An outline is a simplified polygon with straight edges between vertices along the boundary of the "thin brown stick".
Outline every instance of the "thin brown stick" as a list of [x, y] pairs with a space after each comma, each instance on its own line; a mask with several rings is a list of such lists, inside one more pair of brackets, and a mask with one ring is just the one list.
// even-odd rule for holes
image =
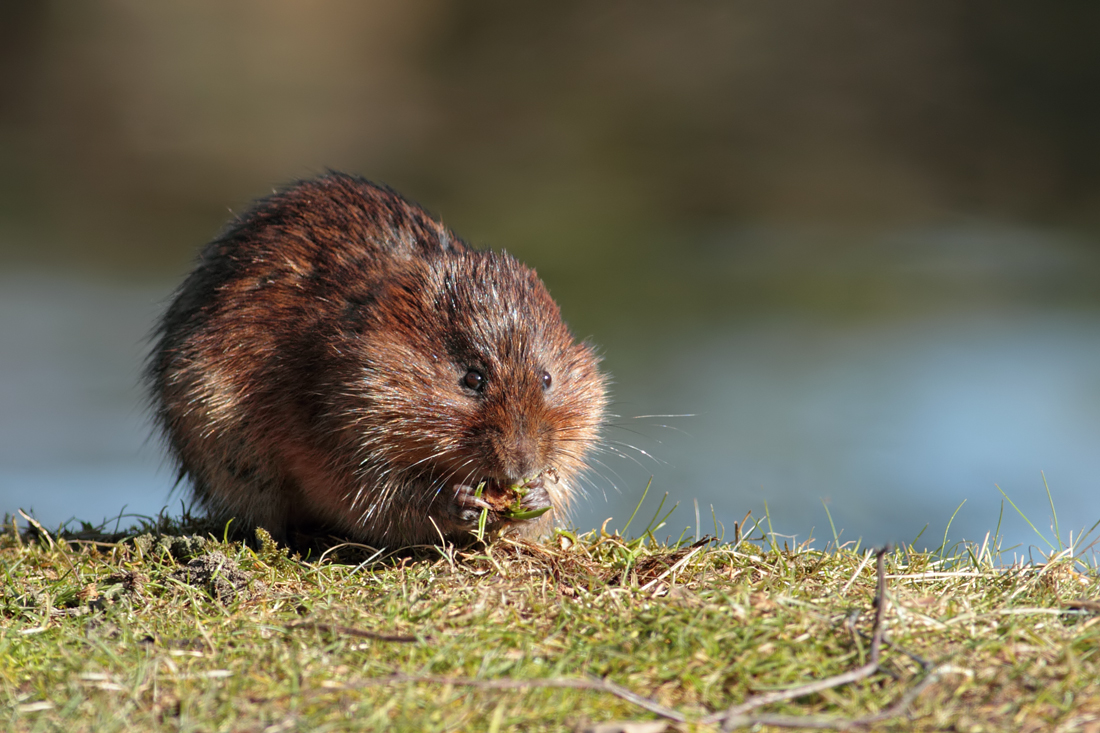
[[[884, 635], [882, 641], [883, 646], [906, 656], [919, 665], [926, 672], [932, 669], [935, 665], [931, 662], [899, 645], [892, 641]], [[871, 636], [862, 631], [855, 631], [862, 638], [870, 640]]]
[[512, 679], [499, 679], [487, 680], [468, 678], [397, 673], [384, 677], [368, 678], [350, 684], [323, 688], [316, 691], [321, 692], [408, 683], [415, 684], [440, 684], [485, 689], [515, 689], [560, 688], [590, 690], [609, 693], [664, 718], [678, 722], [687, 722], [689, 717], [680, 712], [662, 705], [651, 699], [638, 694], [607, 679], [562, 678]]
[[895, 704], [883, 711], [858, 718], [853, 721], [856, 725], [865, 725], [879, 722], [899, 716], [905, 713], [909, 706], [927, 687], [940, 679], [938, 668], [930, 673], [918, 683], [912, 686], [905, 694], [901, 696]]
[[724, 711], [704, 717], [700, 722], [705, 723], [724, 722], [722, 729], [728, 731], [748, 724], [745, 713], [765, 705], [812, 694], [867, 678], [878, 671], [883, 632], [882, 625], [886, 601], [885, 563], [884, 558], [889, 549], [888, 545], [877, 551], [877, 585], [876, 610], [873, 630], [870, 661], [857, 669], [827, 678], [783, 690], [778, 690], [752, 696], [740, 704], [732, 706]]
[[[934, 670], [912, 687], [887, 709], [874, 714], [853, 718], [767, 714], [745, 715], [748, 711], [772, 703], [812, 694], [867, 678], [879, 670], [884, 633], [883, 626], [887, 600], [886, 591], [885, 556], [890, 547], [885, 547], [877, 551], [877, 595], [869, 662], [854, 670], [796, 687], [756, 695], [724, 711], [706, 716], [694, 722], [706, 724], [722, 723], [723, 731], [763, 724], [779, 727], [842, 730], [866, 726], [902, 715], [919, 695], [940, 677], [938, 670]], [[324, 694], [329, 692], [401, 684], [438, 684], [489, 690], [518, 690], [544, 688], [575, 689], [606, 692], [666, 719], [683, 723], [692, 721], [688, 716], [606, 679], [576, 678], [503, 679], [487, 680], [469, 678], [395, 673], [389, 676], [363, 679], [349, 684], [312, 689], [309, 694]], [[306, 621], [292, 624], [286, 628], [314, 628], [324, 631], [385, 641], [416, 642], [416, 637], [382, 634], [346, 626]]]
[[[399, 684], [439, 684], [491, 690], [518, 690], [544, 688], [576, 689], [606, 692], [666, 719], [678, 722], [691, 722], [689, 717], [606, 679], [553, 678], [519, 680], [513, 679], [482, 680], [469, 678], [395, 673], [386, 677], [370, 678], [349, 684], [315, 689], [310, 692], [321, 695], [329, 692]], [[777, 727], [795, 727], [842, 730], [868, 725], [901, 715], [924, 689], [939, 678], [938, 673], [932, 673], [908, 691], [893, 705], [885, 711], [853, 719], [821, 716], [790, 716], [769, 714], [750, 716], [739, 714], [726, 719], [724, 731], [761, 724], [773, 725]], [[705, 718], [696, 722], [709, 722]]]
[[877, 664], [879, 660], [884, 629], [882, 623], [885, 613], [886, 602], [885, 555], [891, 548], [887, 545], [877, 551], [877, 589], [876, 608], [871, 649], [871, 663]]
[[[845, 730], [869, 725], [891, 719], [904, 714], [915, 699], [930, 685], [940, 678], [938, 670], [933, 670], [924, 679], [914, 685], [891, 706], [885, 710], [857, 718], [845, 718], [822, 716], [793, 716], [766, 714], [749, 716], [744, 714], [747, 704], [777, 694], [771, 693], [751, 698], [741, 705], [726, 711], [722, 729], [726, 731], [758, 725], [768, 725], [780, 727]], [[884, 557], [889, 550], [888, 546], [878, 551], [877, 562], [878, 588], [876, 602], [876, 611], [872, 637], [871, 662], [852, 672], [781, 692], [806, 694], [860, 679], [869, 675], [878, 669], [883, 637], [883, 620], [886, 605]], [[835, 683], [826, 687], [825, 682]], [[770, 698], [767, 702], [778, 701]], [[796, 695], [788, 695], [784, 700]]]
[[1064, 604], [1066, 608], [1073, 610], [1085, 611], [1093, 613], [1100, 613], [1100, 601], [1088, 599], [1076, 599], [1067, 602]]
[[304, 621], [286, 625], [286, 629], [314, 629], [325, 632], [336, 634], [389, 642], [415, 642], [419, 640], [416, 636], [387, 634], [336, 624], [329, 624], [317, 622]]
[[733, 706], [725, 711], [705, 717], [699, 722], [714, 723], [734, 717], [742, 717], [749, 711], [765, 705], [811, 694], [854, 682], [868, 677], [878, 669], [878, 662], [872, 662], [844, 673], [795, 687], [754, 695], [738, 705]]
[[856, 720], [819, 716], [809, 716], [770, 714], [762, 714], [754, 716], [739, 716], [728, 718], [723, 730], [732, 730], [759, 725], [770, 725], [776, 727], [822, 729], [844, 730], [860, 724]]
[[939, 672], [933, 672], [912, 687], [891, 707], [878, 713], [851, 719], [825, 716], [815, 716], [779, 715], [767, 714], [751, 716], [739, 716], [727, 719], [723, 730], [731, 730], [758, 725], [769, 725], [777, 727], [844, 730], [866, 726], [894, 718], [904, 714], [912, 702], [931, 684], [939, 679]]
[[49, 532], [44, 528], [42, 524], [19, 508], [18, 513], [42, 536], [46, 539], [49, 549], [53, 550], [55, 546], [54, 542]]

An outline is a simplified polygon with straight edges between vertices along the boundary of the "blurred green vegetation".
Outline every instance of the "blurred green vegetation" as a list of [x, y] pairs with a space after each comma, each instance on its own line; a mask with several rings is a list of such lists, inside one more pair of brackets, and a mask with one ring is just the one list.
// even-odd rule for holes
[[[475, 244], [509, 248], [538, 265], [553, 285], [559, 271], [585, 272], [597, 280], [623, 268], [645, 271], [668, 260], [707, 256], [692, 245], [743, 226], [830, 228], [843, 236], [814, 238], [812, 246], [827, 251], [867, 232], [947, 225], [975, 218], [1094, 232], [1100, 207], [1100, 55], [1094, 50], [1100, 7], [1092, 3], [878, 3], [852, 0], [820, 6], [792, 3], [597, 4], [567, 2], [536, 6], [491, 2], [324, 3], [196, 2], [86, 4], [59, 0], [8, 0], [0, 9], [0, 186], [0, 264], [39, 263], [138, 275], [177, 276], [233, 210], [283, 182], [333, 167], [387, 182], [423, 203]], [[721, 248], [738, 248], [737, 238], [723, 237]]]

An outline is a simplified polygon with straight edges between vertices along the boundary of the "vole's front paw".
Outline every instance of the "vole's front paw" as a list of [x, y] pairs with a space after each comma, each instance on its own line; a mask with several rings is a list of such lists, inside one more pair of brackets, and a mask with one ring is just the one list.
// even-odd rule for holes
[[476, 527], [482, 510], [492, 508], [484, 499], [477, 495], [477, 487], [459, 484], [454, 486], [454, 499], [449, 505], [450, 514], [453, 521], [457, 524], [470, 528]]
[[552, 506], [549, 491], [540, 483], [527, 487], [527, 492], [523, 497], [520, 503], [522, 510], [526, 512], [548, 509]]

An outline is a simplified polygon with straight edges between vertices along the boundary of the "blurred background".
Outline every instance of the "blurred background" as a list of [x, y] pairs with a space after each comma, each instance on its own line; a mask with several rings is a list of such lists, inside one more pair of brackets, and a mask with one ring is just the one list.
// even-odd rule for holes
[[[598, 344], [616, 384], [608, 443], [574, 519], [579, 528], [622, 527], [652, 476], [652, 489], [631, 532], [643, 528], [665, 491], [682, 505], [662, 534], [700, 525], [704, 533], [768, 510], [776, 533], [832, 540], [825, 504], [844, 539], [912, 541], [937, 547], [958, 504], [950, 537], [979, 540], [998, 525], [1002, 488], [1050, 538], [1046, 476], [1065, 537], [1100, 520], [1100, 100], [1099, 4], [1085, 2], [715, 3], [295, 2], [5, 0], [0, 6], [0, 512], [31, 511], [46, 524], [179, 510], [182, 497], [148, 427], [139, 376], [150, 327], [201, 248], [231, 215], [274, 187], [333, 167], [387, 183], [419, 202], [476, 246], [507, 249], [540, 271], [576, 334]], [[1009, 542], [1048, 548], [1007, 505], [1001, 529]]]

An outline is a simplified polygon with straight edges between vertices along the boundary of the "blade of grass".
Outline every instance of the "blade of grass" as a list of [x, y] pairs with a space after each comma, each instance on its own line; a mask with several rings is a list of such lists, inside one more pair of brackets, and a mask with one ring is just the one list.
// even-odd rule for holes
[[953, 520], [966, 502], [965, 498], [952, 514], [947, 525], [941, 545], [935, 553], [942, 557], [946, 551], [948, 535]]
[[767, 502], [765, 500], [764, 505], [765, 517], [767, 522], [768, 530], [768, 538], [772, 551], [778, 553], [778, 546], [775, 539], [775, 535], [770, 517], [770, 513]]
[[1097, 565], [1095, 554], [1093, 558], [1093, 564], [1090, 566], [1088, 562], [1082, 555], [1100, 542], [1100, 536], [1082, 548], [1080, 546], [1087, 538], [1100, 524], [1100, 519], [1086, 531], [1080, 533], [1076, 544], [1073, 548], [1073, 556], [1076, 562], [1081, 563], [1084, 567], [1095, 568]]
[[832, 533], [834, 544], [834, 548], [839, 548], [839, 538], [832, 516], [824, 499], [820, 500], [826, 512]]
[[1041, 475], [1051, 509], [1053, 521], [1053, 529], [1058, 546], [1059, 551], [1064, 549], [1060, 534], [1058, 519], [1049, 486], [1045, 475], [1045, 471], [1041, 471]]
[[622, 531], [622, 535], [625, 537], [630, 526], [645, 499], [652, 484], [653, 479], [651, 476], [640, 499]]
[[926, 523], [922, 528], [916, 537], [909, 543], [910, 547], [914, 547], [919, 540], [923, 535], [929, 526], [930, 525]]
[[[651, 542], [657, 543], [657, 541], [654, 535], [655, 532], [664, 526], [669, 516], [677, 509], [679, 504], [678, 502], [673, 505], [663, 517], [656, 521], [656, 524], [652, 523], [646, 529], [643, 536], [648, 536]], [[663, 505], [664, 501], [668, 496], [667, 492], [661, 503]]]
[[1022, 511], [1019, 507], [1017, 507], [1010, 497], [1002, 490], [1000, 486], [995, 484], [995, 487], [1024, 520], [1052, 551], [1055, 551], [1055, 547], [1034, 525]]
[[[665, 503], [668, 497], [668, 492], [665, 493], [660, 501], [652, 519], [650, 521], [645, 530], [643, 530], [642, 535], [643, 536], [650, 534], [658, 528], [668, 516], [668, 513], [662, 518], [658, 519]], [[678, 504], [673, 506], [673, 510], [674, 510]]]

